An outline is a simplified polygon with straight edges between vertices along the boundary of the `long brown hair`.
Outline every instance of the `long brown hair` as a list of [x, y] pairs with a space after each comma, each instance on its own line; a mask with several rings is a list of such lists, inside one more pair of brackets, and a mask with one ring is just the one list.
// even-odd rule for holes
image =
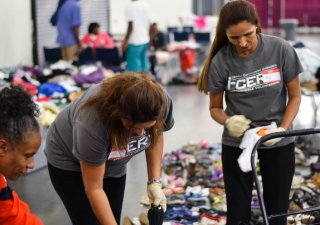
[[154, 146], [160, 134], [164, 129], [164, 118], [167, 106], [163, 88], [157, 83], [153, 76], [147, 74], [142, 72], [134, 72], [115, 76], [115, 77], [106, 80], [101, 83], [99, 92], [95, 95], [90, 97], [87, 101], [82, 104], [79, 110], [79, 114], [83, 113], [83, 110], [89, 108], [94, 108], [97, 113], [97, 118], [93, 118], [101, 121], [107, 134], [111, 137], [112, 144], [117, 148], [119, 148], [129, 142], [132, 135], [131, 131], [123, 125], [121, 119], [125, 119], [129, 121], [129, 127], [133, 127], [135, 123], [142, 123], [152, 121], [156, 121], [155, 125], [147, 131], [151, 139], [151, 146]]
[[216, 29], [216, 35], [212, 45], [208, 56], [206, 60], [198, 82], [198, 91], [206, 94], [208, 93], [207, 84], [208, 74], [212, 58], [217, 54], [220, 49], [229, 43], [229, 41], [226, 34], [226, 30], [229, 26], [238, 24], [239, 22], [246, 21], [256, 26], [257, 28], [256, 32], [261, 34], [261, 27], [258, 15], [254, 5], [249, 2], [245, 0], [233, 0], [224, 5], [220, 11], [219, 18]]

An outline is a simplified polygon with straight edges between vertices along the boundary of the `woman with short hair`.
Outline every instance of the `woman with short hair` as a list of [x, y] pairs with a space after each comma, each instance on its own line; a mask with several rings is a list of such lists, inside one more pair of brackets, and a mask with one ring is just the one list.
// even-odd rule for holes
[[10, 86], [0, 90], [0, 225], [12, 225], [16, 224], [27, 225], [42, 225], [42, 222], [34, 215], [30, 213], [30, 209], [28, 205], [19, 199], [18, 194], [7, 185], [6, 179], [13, 180], [18, 180], [22, 176], [26, 174], [28, 169], [34, 169], [34, 156], [37, 152], [40, 146], [41, 142], [40, 128], [36, 117], [39, 117], [39, 109], [33, 100], [31, 95], [21, 86]]

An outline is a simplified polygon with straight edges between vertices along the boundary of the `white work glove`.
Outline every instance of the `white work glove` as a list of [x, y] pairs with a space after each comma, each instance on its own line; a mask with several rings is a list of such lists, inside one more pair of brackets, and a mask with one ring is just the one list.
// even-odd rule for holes
[[[271, 139], [263, 143], [263, 145], [267, 146], [271, 146], [277, 143], [283, 139], [283, 137], [281, 137], [277, 138]], [[269, 129], [265, 131], [265, 135], [277, 132], [281, 132], [286, 131], [284, 128], [280, 127], [277, 128]]]
[[226, 128], [227, 128], [230, 135], [234, 137], [239, 137], [243, 135], [246, 130], [250, 127], [249, 125], [251, 122], [251, 120], [247, 119], [245, 116], [241, 115], [236, 115], [231, 117], [226, 120]]
[[162, 185], [158, 183], [153, 183], [148, 185], [147, 186], [147, 191], [149, 199], [150, 205], [152, 204], [156, 206], [161, 205], [161, 208], [162, 206], [164, 212], [166, 211], [167, 207], [166, 202], [166, 198], [164, 193], [162, 189]]

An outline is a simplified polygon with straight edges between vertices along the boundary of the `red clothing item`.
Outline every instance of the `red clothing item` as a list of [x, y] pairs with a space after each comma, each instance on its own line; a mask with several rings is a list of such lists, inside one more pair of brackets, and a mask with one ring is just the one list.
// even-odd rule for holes
[[28, 205], [19, 199], [18, 195], [8, 186], [5, 178], [0, 172], [0, 224], [3, 225], [43, 225], [43, 223], [34, 215], [30, 213], [30, 209]]
[[93, 39], [93, 35], [89, 33], [84, 36], [81, 41], [82, 44], [86, 45], [88, 45], [84, 47], [99, 48], [114, 48], [114, 44], [112, 39], [111, 38], [107, 33], [99, 32], [99, 34], [94, 38]]

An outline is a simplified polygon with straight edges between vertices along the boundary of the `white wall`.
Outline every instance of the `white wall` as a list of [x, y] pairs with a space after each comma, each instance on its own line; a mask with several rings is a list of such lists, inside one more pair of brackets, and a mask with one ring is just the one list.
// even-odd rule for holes
[[[181, 25], [179, 21], [178, 17], [183, 14], [192, 12], [192, 0], [139, 0], [146, 2], [149, 6], [151, 12], [152, 22], [156, 22], [160, 30], [165, 31], [168, 26], [179, 26]], [[127, 4], [132, 0], [110, 0], [110, 32], [113, 34], [125, 34], [127, 27], [127, 23], [125, 19], [125, 11]]]
[[32, 30], [31, 7], [31, 0], [0, 0], [0, 67], [3, 66], [15, 65], [21, 62], [23, 62], [28, 65], [32, 65]]

